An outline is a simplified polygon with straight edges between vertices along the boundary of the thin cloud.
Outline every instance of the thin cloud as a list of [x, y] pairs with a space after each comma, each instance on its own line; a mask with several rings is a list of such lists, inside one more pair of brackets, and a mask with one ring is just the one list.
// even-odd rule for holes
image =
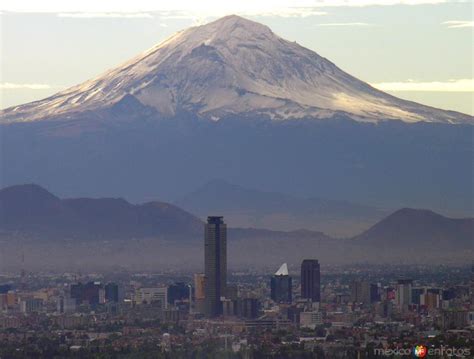
[[315, 8], [296, 7], [282, 8], [265, 8], [265, 7], [254, 9], [251, 6], [246, 9], [238, 9], [240, 8], [226, 10], [218, 8], [216, 9], [211, 9], [207, 11], [201, 10], [190, 10], [156, 11], [154, 14], [161, 19], [168, 20], [184, 19], [189, 20], [189, 19], [202, 22], [218, 17], [235, 13], [244, 16], [275, 17], [284, 17], [282, 18], [299, 17], [320, 16], [327, 15], [328, 13]]
[[411, 80], [403, 82], [388, 82], [376, 83], [370, 84], [374, 87], [384, 91], [401, 91], [434, 92], [474, 92], [474, 79], [458, 79], [456, 80], [451, 80], [443, 82], [439, 81], [427, 82], [419, 82]]
[[329, 14], [325, 11], [322, 11], [316, 8], [293, 7], [291, 8], [283, 8], [278, 10], [262, 12], [257, 12], [249, 13], [246, 15], [261, 16], [271, 16], [288, 18], [293, 17], [300, 17], [319, 16], [323, 16]]
[[116, 13], [102, 12], [74, 12], [70, 13], [58, 13], [57, 16], [63, 18], [84, 18], [88, 19], [101, 18], [116, 18], [137, 19], [153, 19], [153, 15], [149, 13], [122, 13], [114, 12]]
[[5, 90], [27, 89], [32, 90], [38, 90], [55, 89], [59, 89], [64, 87], [60, 86], [57, 86], [45, 84], [33, 83], [15, 83], [3, 82], [5, 83], [0, 83], [0, 89]]
[[474, 27], [474, 21], [453, 20], [449, 21], [446, 21], [441, 24], [444, 25], [448, 28], [465, 28]]
[[[450, 0], [313, 0], [312, 3], [316, 6], [333, 6], [354, 7], [381, 6], [404, 5], [414, 5], [437, 4], [454, 2]], [[462, 0], [459, 2], [463, 2]]]
[[173, 11], [182, 11], [189, 12], [196, 16], [220, 16], [234, 13], [244, 15], [255, 14], [253, 15], [272, 14], [276, 16], [307, 16], [316, 15], [323, 7], [354, 7], [377, 6], [435, 4], [454, 2], [465, 2], [465, 0], [458, 1], [454, 0], [263, 0], [259, 1], [251, 0], [241, 0], [237, 2], [224, 2], [220, 0], [176, 0], [167, 2], [152, 0], [122, 0], [108, 1], [86, 0], [44, 0], [40, 1], [34, 0], [2, 0], [2, 11], [21, 12], [72, 13], [85, 13], [98, 14], [147, 13]]
[[324, 23], [318, 24], [315, 26], [324, 27], [347, 27], [362, 26], [360, 27], [374, 26], [373, 24], [362, 22], [346, 22], [344, 23]]

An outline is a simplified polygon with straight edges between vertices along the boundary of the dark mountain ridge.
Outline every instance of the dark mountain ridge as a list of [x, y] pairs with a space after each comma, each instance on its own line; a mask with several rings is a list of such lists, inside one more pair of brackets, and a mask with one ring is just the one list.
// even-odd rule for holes
[[474, 218], [448, 218], [429, 210], [404, 208], [395, 212], [379, 222], [363, 233], [353, 238], [354, 240], [364, 244], [385, 247], [393, 247], [398, 246], [402, 248], [423, 248], [427, 250], [439, 249], [438, 250], [474, 249]]
[[197, 236], [202, 233], [202, 223], [199, 219], [175, 206], [162, 202], [150, 202], [139, 205], [133, 205], [121, 198], [106, 198], [94, 199], [88, 198], [66, 199], [60, 199], [39, 186], [31, 184], [3, 188], [0, 192], [0, 230], [5, 231], [11, 231], [51, 238], [69, 238], [85, 240], [100, 239], [125, 239], [149, 237], [190, 238]]
[[[119, 266], [136, 269], [149, 268], [183, 268], [183, 261], [186, 267], [201, 268], [203, 255], [203, 222], [189, 213], [169, 204], [155, 201], [135, 206], [122, 199], [110, 198], [93, 199], [87, 198], [61, 200], [37, 185], [21, 185], [0, 190], [0, 242], [2, 246], [2, 263], [10, 268], [17, 268], [24, 252], [29, 266], [46, 269], [69, 269], [73, 267], [108, 268]], [[385, 218], [360, 235], [349, 239], [335, 239], [317, 231], [300, 230], [290, 231], [278, 231], [269, 229], [233, 228], [233, 223], [226, 220], [228, 227], [229, 260], [234, 268], [255, 268], [285, 261], [296, 264], [306, 257], [312, 256], [328, 264], [333, 263], [459, 263], [471, 260], [473, 253], [473, 218], [451, 219], [427, 210], [402, 209]]]
[[[188, 212], [168, 203], [155, 201], [137, 205], [132, 204], [120, 198], [90, 198], [60, 199], [38, 185], [32, 184], [24, 184], [0, 189], [0, 230], [6, 232], [28, 233], [35, 235], [47, 235], [52, 238], [105, 239], [128, 239], [164, 236], [168, 238], [188, 238], [200, 239], [203, 234], [203, 221]], [[457, 246], [468, 249], [472, 243], [474, 228], [474, 218], [451, 219], [428, 210], [404, 208], [397, 211], [380, 221], [359, 235], [354, 237], [349, 241], [359, 245], [384, 246], [403, 248], [414, 245], [445, 246]], [[248, 238], [287, 239], [311, 240], [318, 239], [341, 242], [318, 231], [301, 229], [289, 231], [282, 231], [260, 228], [236, 228], [232, 222], [227, 221], [232, 239], [236, 240]]]

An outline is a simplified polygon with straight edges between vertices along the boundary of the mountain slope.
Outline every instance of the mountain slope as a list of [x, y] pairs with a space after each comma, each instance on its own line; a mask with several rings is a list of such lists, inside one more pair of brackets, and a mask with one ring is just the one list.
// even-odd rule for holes
[[[1, 146], [0, 172], [2, 186], [38, 182], [63, 197], [123, 197], [137, 204], [154, 198], [175, 199], [216, 177], [262, 191], [285, 193], [305, 198], [328, 198], [389, 208], [412, 207], [433, 209], [454, 216], [471, 216], [473, 212], [473, 117], [451, 112], [440, 111], [393, 98], [355, 79], [312, 51], [277, 37], [267, 27], [232, 15], [203, 26], [188, 29], [123, 65], [89, 81], [44, 100], [2, 111], [0, 120]], [[399, 117], [402, 121], [390, 121], [393, 113], [386, 108], [382, 112], [378, 106], [399, 107], [425, 119], [421, 122], [409, 123], [414, 117]], [[359, 114], [336, 100], [341, 93], [354, 97], [363, 108]], [[330, 120], [314, 120], [328, 116]], [[358, 122], [351, 119], [377, 122]]]
[[92, 199], [88, 198], [68, 199], [59, 199], [38, 185], [17, 185], [0, 190], [0, 231], [25, 233], [47, 238], [106, 239], [156, 237], [191, 238], [201, 236], [203, 225], [199, 219], [175, 206], [161, 202], [151, 202], [140, 205], [133, 205], [122, 199], [108, 198]]
[[304, 228], [311, 230], [318, 230], [336, 237], [347, 237], [359, 233], [383, 218], [388, 212], [384, 210], [355, 203], [317, 198], [304, 198], [275, 192], [254, 190], [231, 184], [223, 180], [215, 180], [209, 182], [177, 200], [175, 204], [203, 218], [209, 213], [217, 212], [224, 216], [235, 227], [269, 228], [286, 231]]
[[[66, 269], [83, 268], [108, 270], [112, 268], [165, 269], [202, 268], [203, 248], [202, 241], [203, 223], [193, 216], [173, 206], [159, 202], [152, 202], [142, 205], [132, 205], [121, 199], [73, 199], [61, 200], [39, 186], [23, 185], [0, 190], [0, 241], [2, 245], [2, 267], [7, 268], [17, 268], [20, 264], [19, 253], [25, 253], [28, 268]], [[286, 232], [264, 229], [242, 228], [232, 228], [233, 223], [226, 219], [228, 226], [228, 248], [230, 268], [261, 269], [278, 263], [287, 262], [295, 266], [299, 265], [302, 259], [310, 257], [319, 258], [326, 264], [359, 263], [414, 263], [421, 264], [446, 263], [450, 264], [471, 263], [473, 252], [474, 219], [450, 219], [426, 210], [403, 209], [387, 217], [362, 234], [351, 239], [334, 239], [320, 232], [302, 230]], [[74, 239], [60, 243], [56, 239]]]
[[98, 111], [112, 106], [125, 98], [151, 109], [160, 117], [175, 117], [183, 113], [192, 113], [204, 118], [215, 120], [234, 115], [251, 114], [276, 119], [313, 118], [330, 118], [340, 114], [355, 120], [376, 122], [381, 120], [396, 119], [409, 122], [473, 123], [473, 117], [464, 114], [436, 109], [396, 98], [376, 89], [344, 72], [331, 62], [312, 51], [276, 36], [268, 27], [237, 16], [227, 16], [209, 24], [184, 30], [126, 63], [98, 77], [42, 100], [2, 111], [2, 122], [30, 121], [47, 118], [62, 119], [73, 119], [80, 114]]
[[448, 249], [452, 251], [467, 249], [474, 250], [474, 218], [454, 219], [448, 218], [428, 210], [424, 210], [405, 208], [397, 211], [376, 224], [365, 232], [353, 238], [362, 244], [373, 246], [377, 248], [401, 248], [407, 251], [414, 248], [428, 251], [444, 249]]

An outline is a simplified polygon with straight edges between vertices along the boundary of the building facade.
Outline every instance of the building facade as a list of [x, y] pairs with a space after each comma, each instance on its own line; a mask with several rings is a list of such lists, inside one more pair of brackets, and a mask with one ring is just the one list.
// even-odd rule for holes
[[408, 309], [408, 306], [412, 304], [412, 289], [413, 281], [410, 279], [400, 279], [397, 281], [396, 294], [396, 303], [399, 308], [399, 309], [404, 310]]
[[205, 228], [205, 314], [209, 317], [215, 317], [222, 314], [222, 307], [221, 298], [225, 297], [226, 293], [227, 273], [227, 250], [226, 225], [223, 220], [223, 217], [209, 216]]
[[292, 303], [292, 279], [289, 275], [287, 265], [285, 262], [276, 273], [272, 277], [270, 282], [271, 292], [271, 298], [274, 302], [279, 303]]
[[175, 282], [177, 283], [170, 284], [168, 287], [168, 295], [167, 299], [169, 304], [173, 305], [177, 301], [182, 301], [189, 300], [190, 298], [190, 285], [187, 284], [183, 282]]
[[118, 303], [119, 301], [119, 288], [117, 284], [115, 283], [107, 283], [105, 286], [105, 298], [107, 302], [111, 302]]
[[351, 302], [357, 303], [361, 303], [367, 305], [375, 302], [379, 300], [378, 289], [377, 285], [370, 283], [366, 281], [360, 281], [356, 280], [356, 281], [351, 282], [350, 287], [351, 293], [350, 298]]
[[320, 265], [317, 259], [304, 259], [301, 265], [301, 298], [310, 300], [313, 302], [321, 302], [320, 277]]
[[133, 298], [133, 302], [137, 305], [145, 304], [152, 305], [156, 305], [160, 307], [164, 310], [168, 307], [168, 299], [167, 301], [168, 287], [158, 287], [156, 288], [140, 288], [135, 291]]

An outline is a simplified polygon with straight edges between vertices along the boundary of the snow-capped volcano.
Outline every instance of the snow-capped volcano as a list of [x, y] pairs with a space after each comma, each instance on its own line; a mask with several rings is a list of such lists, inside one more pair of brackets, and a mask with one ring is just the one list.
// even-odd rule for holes
[[297, 44], [283, 39], [273, 33], [267, 26], [236, 16], [228, 16], [202, 26], [192, 27], [178, 33], [128, 62], [97, 77], [42, 100], [4, 110], [1, 122], [29, 121], [46, 118], [68, 119], [76, 113], [110, 107], [126, 96], [134, 96], [141, 104], [155, 109], [160, 116], [173, 117], [182, 111], [194, 113], [201, 117], [216, 120], [235, 114], [253, 114], [264, 115], [276, 120], [308, 117], [322, 119], [342, 114], [359, 121], [373, 121], [396, 119], [411, 122], [473, 123], [473, 117], [455, 112], [441, 110], [399, 99], [380, 91], [344, 72], [331, 62], [316, 53]]

